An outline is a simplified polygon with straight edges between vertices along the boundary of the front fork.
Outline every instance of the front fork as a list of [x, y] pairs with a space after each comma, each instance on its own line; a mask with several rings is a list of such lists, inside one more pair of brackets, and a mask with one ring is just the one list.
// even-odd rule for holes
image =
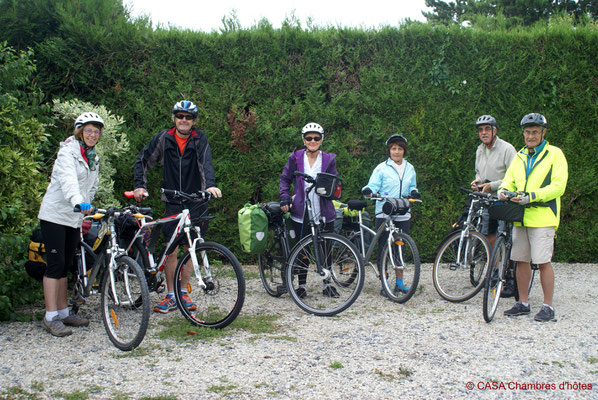
[[[395, 239], [395, 233], [401, 232], [395, 227], [389, 229], [389, 234], [387, 238], [387, 241], [389, 256], [393, 270], [400, 270], [404, 269], [404, 260], [402, 250], [404, 243], [398, 238]], [[395, 258], [393, 254], [393, 244], [396, 244], [398, 247], [398, 260], [400, 265], [395, 264]]]
[[[196, 277], [199, 287], [204, 290], [208, 287], [202, 278], [201, 270], [200, 266], [195, 249], [198, 243], [202, 243], [203, 241], [198, 228], [194, 227], [196, 231], [197, 237], [194, 239], [191, 238], [191, 227], [185, 227], [184, 229], [187, 236], [188, 243], [192, 243], [191, 244], [188, 251], [190, 255]], [[208, 281], [211, 281], [211, 278], [209, 266], [209, 262], [205, 251], [201, 251], [201, 256], [202, 262]]]

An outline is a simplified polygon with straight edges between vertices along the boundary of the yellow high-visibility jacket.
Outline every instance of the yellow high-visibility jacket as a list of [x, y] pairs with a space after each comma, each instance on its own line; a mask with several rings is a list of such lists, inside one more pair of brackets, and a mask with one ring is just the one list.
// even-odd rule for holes
[[523, 223], [515, 222], [514, 226], [539, 227], [558, 227], [560, 220], [561, 198], [565, 190], [568, 178], [568, 165], [565, 157], [561, 149], [547, 143], [537, 157], [529, 174], [525, 171], [528, 160], [528, 149], [524, 148], [517, 153], [506, 172], [502, 182], [500, 190], [528, 192], [530, 199], [530, 203], [525, 209]]

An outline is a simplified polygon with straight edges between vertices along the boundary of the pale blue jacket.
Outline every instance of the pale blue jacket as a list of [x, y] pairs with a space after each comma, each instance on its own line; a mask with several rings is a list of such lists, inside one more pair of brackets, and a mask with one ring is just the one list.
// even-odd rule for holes
[[[384, 196], [398, 198], [409, 195], [412, 190], [417, 190], [416, 181], [416, 174], [413, 166], [405, 159], [402, 161], [406, 163], [402, 180], [393, 165], [394, 162], [389, 158], [384, 162], [380, 163], [374, 170], [370, 178], [368, 183], [362, 190], [367, 187], [371, 189], [374, 194], [378, 193]], [[376, 216], [383, 216], [382, 208], [383, 201], [377, 201], [375, 211]]]

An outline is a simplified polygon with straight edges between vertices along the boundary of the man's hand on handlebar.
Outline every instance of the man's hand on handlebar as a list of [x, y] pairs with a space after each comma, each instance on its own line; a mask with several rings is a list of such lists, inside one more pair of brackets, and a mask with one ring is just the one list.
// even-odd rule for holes
[[149, 194], [145, 188], [136, 188], [134, 191], [134, 197], [137, 202], [139, 202], [143, 199], [149, 196]]

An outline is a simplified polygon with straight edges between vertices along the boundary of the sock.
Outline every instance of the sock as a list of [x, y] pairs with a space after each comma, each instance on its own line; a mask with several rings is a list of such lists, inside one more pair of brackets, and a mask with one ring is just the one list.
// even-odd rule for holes
[[184, 295], [188, 293], [187, 290], [181, 290], [181, 294]]
[[169, 298], [174, 300], [175, 299], [174, 292], [175, 291], [168, 291], [167, 296], [168, 298], [169, 296]]
[[528, 307], [529, 307], [529, 303], [520, 302], [523, 306]]
[[543, 304], [543, 306], [545, 306], [549, 308], [553, 311], [554, 311], [553, 307], [546, 304]]
[[403, 279], [401, 278], [396, 278], [395, 282], [396, 286], [396, 287], [401, 288], [404, 286]]
[[66, 309], [59, 310], [57, 311], [60, 319], [63, 319], [69, 316], [70, 313], [68, 308], [64, 308]]
[[58, 311], [46, 311], [45, 317], [46, 321], [51, 322], [55, 316], [58, 316]]

